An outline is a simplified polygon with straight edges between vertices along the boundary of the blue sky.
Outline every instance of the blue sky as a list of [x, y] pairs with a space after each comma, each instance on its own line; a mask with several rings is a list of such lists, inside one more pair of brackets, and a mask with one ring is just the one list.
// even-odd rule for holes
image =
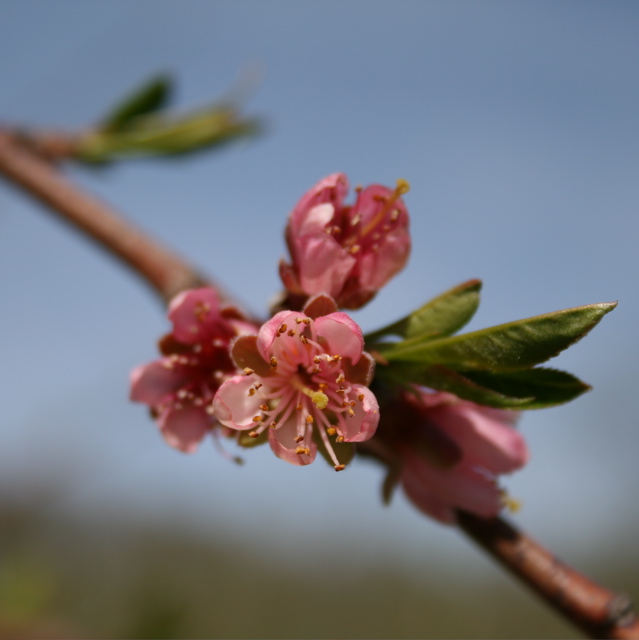
[[[520, 425], [532, 448], [532, 463], [506, 484], [525, 506], [515, 520], [572, 559], [591, 563], [604, 539], [638, 527], [635, 492], [639, 480], [635, 407], [638, 238], [639, 96], [639, 4], [632, 2], [256, 2], [152, 1], [91, 3], [74, 0], [10, 2], [0, 2], [0, 121], [74, 129], [94, 122], [120, 96], [160, 70], [175, 74], [179, 104], [191, 107], [220, 96], [244, 72], [262, 77], [246, 111], [264, 117], [268, 127], [262, 137], [217, 153], [177, 162], [134, 162], [99, 171], [69, 168], [68, 174], [235, 291], [246, 306], [260, 314], [279, 288], [276, 263], [284, 253], [282, 232], [288, 212], [305, 190], [326, 174], [345, 170], [354, 183], [409, 181], [414, 250], [408, 268], [356, 317], [366, 331], [387, 323], [453, 285], [473, 277], [484, 279], [483, 303], [470, 329], [582, 304], [619, 300], [619, 306], [588, 338], [552, 362], [594, 385], [594, 391], [566, 407], [525, 414]], [[154, 342], [168, 327], [161, 308], [142, 283], [3, 182], [0, 187], [1, 348], [5, 365], [0, 373], [5, 411], [0, 428], [0, 480], [8, 492], [27, 486], [59, 485], [51, 510], [125, 507], [151, 520], [183, 518], [206, 530], [257, 539], [274, 553], [304, 546], [309, 539], [326, 548], [349, 548], [360, 561], [384, 553], [421, 571], [451, 553], [483, 568], [476, 552], [449, 531], [417, 515], [400, 494], [388, 510], [379, 504], [380, 469], [361, 463], [338, 475], [319, 463], [304, 469], [290, 467], [263, 450], [250, 451], [242, 469], [226, 463], [208, 443], [193, 457], [166, 448], [142, 407], [127, 403], [128, 371], [155, 356]]]

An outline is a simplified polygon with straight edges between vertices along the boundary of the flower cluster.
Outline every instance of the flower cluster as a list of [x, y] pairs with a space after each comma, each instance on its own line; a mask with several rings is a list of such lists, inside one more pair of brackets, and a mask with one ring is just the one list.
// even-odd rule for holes
[[293, 264], [282, 261], [280, 265], [280, 276], [290, 294], [306, 297], [325, 292], [334, 298], [340, 307], [352, 309], [360, 307], [371, 299], [375, 293], [405, 266], [410, 252], [409, 217], [401, 196], [410, 189], [406, 181], [399, 179], [395, 190], [379, 185], [371, 185], [364, 189], [358, 188], [356, 203], [351, 206], [345, 205], [344, 200], [348, 191], [348, 180], [343, 173], [335, 173], [323, 179], [304, 195], [291, 213], [286, 231], [286, 239]]
[[[216, 293], [210, 287], [182, 292], [170, 303], [168, 315], [174, 329], [160, 341], [161, 359], [136, 368], [131, 375], [131, 399], [149, 405], [165, 440], [180, 451], [193, 452], [204, 436], [216, 426], [227, 435], [234, 434], [242, 447], [267, 442], [277, 457], [297, 466], [312, 464], [319, 450], [339, 472], [344, 469], [359, 442], [361, 450], [388, 463], [393, 477], [419, 509], [443, 523], [454, 522], [457, 509], [488, 517], [498, 514], [505, 498], [497, 483], [498, 475], [524, 466], [528, 455], [524, 440], [512, 427], [517, 413], [487, 408], [442, 392], [432, 392], [394, 380], [392, 374], [375, 383], [383, 401], [382, 408], [370, 387], [376, 363], [366, 349], [361, 329], [341, 308], [358, 308], [373, 298], [379, 289], [404, 267], [410, 251], [409, 218], [402, 196], [408, 191], [408, 184], [400, 179], [394, 190], [377, 184], [358, 189], [354, 205], [343, 204], [349, 187], [345, 175], [337, 172], [321, 181], [303, 196], [290, 216], [285, 234], [292, 261], [280, 263], [280, 275], [285, 285], [287, 306], [259, 327], [245, 320], [234, 308], [221, 308]], [[418, 315], [418, 322], [428, 328], [428, 322]], [[378, 361], [388, 364], [378, 352]]]

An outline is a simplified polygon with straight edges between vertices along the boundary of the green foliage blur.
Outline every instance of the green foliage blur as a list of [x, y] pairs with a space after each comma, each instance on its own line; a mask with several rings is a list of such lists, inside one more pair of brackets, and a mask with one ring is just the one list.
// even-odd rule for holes
[[[272, 559], [227, 537], [206, 538], [178, 522], [152, 526], [124, 513], [63, 517], [47, 508], [47, 498], [23, 499], [0, 501], [0, 637], [6, 640], [37, 638], [305, 638], [338, 637], [342, 638], [489, 637], [497, 638], [548, 637], [576, 638], [580, 635], [495, 567], [492, 577], [457, 581], [436, 571], [419, 579], [406, 575], [386, 558], [374, 559], [365, 571], [350, 571], [347, 557], [338, 550], [323, 558], [300, 558], [298, 572], [282, 571]], [[631, 570], [624, 571], [622, 558], [617, 566], [602, 567], [601, 578], [619, 588], [638, 592], [639, 578]], [[315, 571], [317, 561], [329, 570]]]

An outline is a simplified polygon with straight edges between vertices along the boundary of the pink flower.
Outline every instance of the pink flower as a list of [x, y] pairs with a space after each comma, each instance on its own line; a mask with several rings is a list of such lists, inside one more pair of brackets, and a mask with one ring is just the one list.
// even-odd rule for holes
[[236, 375], [222, 384], [213, 403], [215, 414], [220, 422], [231, 429], [248, 430], [250, 436], [257, 438], [267, 429], [270, 446], [277, 456], [294, 465], [308, 465], [315, 459], [317, 450], [314, 433], [325, 448], [337, 471], [344, 469], [337, 456], [329, 438], [336, 435], [336, 442], [360, 442], [372, 437], [379, 420], [378, 402], [366, 385], [372, 380], [373, 359], [363, 351], [362, 329], [343, 312], [333, 312], [317, 317], [310, 303], [304, 310], [308, 313], [281, 311], [262, 326], [257, 336], [238, 337], [232, 352], [238, 366], [244, 367], [244, 375]]
[[194, 452], [202, 439], [212, 428], [215, 423], [212, 406], [213, 397], [223, 381], [237, 371], [229, 353], [229, 343], [239, 334], [254, 330], [253, 325], [243, 321], [235, 309], [220, 309], [216, 293], [210, 287], [181, 292], [170, 303], [168, 316], [173, 325], [173, 331], [160, 340], [159, 345], [163, 358], [137, 367], [131, 373], [130, 400], [149, 405], [161, 432], [168, 444], [184, 452]]
[[[408, 497], [423, 512], [444, 523], [455, 523], [455, 509], [461, 509], [483, 517], [495, 517], [504, 505], [504, 493], [497, 484], [498, 474], [509, 473], [526, 465], [529, 453], [524, 438], [513, 428], [518, 412], [494, 409], [462, 400], [451, 394], [442, 392], [429, 392], [420, 388], [414, 388], [416, 393], [406, 392], [401, 397], [402, 408], [395, 412], [396, 435], [394, 447], [401, 460], [401, 482]], [[406, 437], [401, 440], [403, 426], [409, 421]]]
[[358, 190], [355, 204], [346, 206], [343, 202], [348, 190], [348, 182], [345, 174], [335, 173], [323, 179], [302, 197], [290, 216], [286, 232], [286, 240], [292, 259], [292, 265], [282, 261], [280, 265], [280, 276], [288, 291], [294, 295], [307, 297], [323, 292], [333, 297], [341, 308], [357, 308], [369, 301], [377, 291], [405, 266], [410, 252], [409, 217], [401, 196], [410, 189], [406, 181], [398, 180], [395, 191], [377, 184]]

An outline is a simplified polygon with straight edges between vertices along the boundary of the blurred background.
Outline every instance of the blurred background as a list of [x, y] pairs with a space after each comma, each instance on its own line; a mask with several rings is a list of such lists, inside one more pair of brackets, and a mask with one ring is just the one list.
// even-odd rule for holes
[[[565, 407], [524, 414], [520, 424], [533, 452], [531, 464], [505, 483], [524, 508], [512, 519], [578, 568], [617, 590], [639, 597], [638, 564], [636, 365], [639, 126], [639, 5], [635, 2], [349, 1], [298, 2], [140, 0], [107, 2], [4, 0], [0, 2], [0, 122], [74, 130], [92, 124], [126, 93], [160, 71], [177, 80], [177, 102], [187, 108], [219, 98], [243, 77], [259, 78], [245, 112], [265, 118], [265, 132], [252, 140], [177, 161], [132, 161], [97, 170], [68, 166], [67, 174], [228, 286], [252, 312], [263, 314], [280, 285], [277, 274], [286, 216], [302, 194], [329, 172], [346, 171], [354, 185], [408, 179], [414, 247], [409, 267], [355, 316], [366, 332], [390, 322], [455, 284], [474, 277], [484, 279], [483, 303], [469, 330], [572, 306], [619, 299], [619, 307], [587, 338], [551, 363], [593, 384], [595, 390]], [[195, 455], [182, 455], [165, 445], [143, 406], [127, 402], [129, 370], [156, 357], [155, 341], [168, 327], [163, 310], [146, 285], [3, 181], [0, 185], [0, 342], [3, 415], [0, 425], [0, 636], [13, 637], [575, 637], [575, 631], [555, 617], [455, 530], [438, 525], [416, 512], [400, 492], [386, 509], [380, 502], [381, 468], [361, 460], [339, 475], [321, 463], [298, 469], [279, 461], [266, 449], [247, 450], [242, 468], [223, 459], [208, 440]]]

